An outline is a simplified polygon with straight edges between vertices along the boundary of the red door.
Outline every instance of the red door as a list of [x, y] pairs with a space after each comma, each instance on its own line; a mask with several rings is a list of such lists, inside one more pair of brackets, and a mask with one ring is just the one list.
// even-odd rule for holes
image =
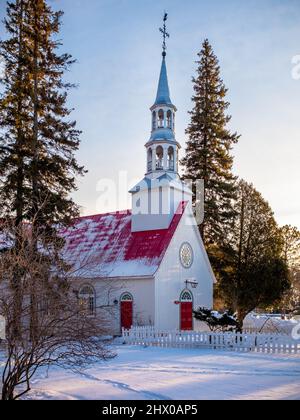
[[193, 303], [191, 302], [181, 302], [181, 330], [184, 331], [189, 331], [193, 330]]
[[131, 301], [121, 301], [121, 328], [130, 329], [132, 326], [133, 322], [133, 302]]

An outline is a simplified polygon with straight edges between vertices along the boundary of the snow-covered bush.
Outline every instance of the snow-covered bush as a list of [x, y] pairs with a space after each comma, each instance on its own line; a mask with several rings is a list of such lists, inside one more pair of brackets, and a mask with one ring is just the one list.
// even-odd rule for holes
[[194, 317], [199, 321], [206, 323], [211, 331], [223, 331], [221, 332], [230, 331], [234, 331], [238, 328], [239, 324], [235, 315], [228, 311], [221, 313], [220, 312], [204, 308], [200, 308], [194, 312]]

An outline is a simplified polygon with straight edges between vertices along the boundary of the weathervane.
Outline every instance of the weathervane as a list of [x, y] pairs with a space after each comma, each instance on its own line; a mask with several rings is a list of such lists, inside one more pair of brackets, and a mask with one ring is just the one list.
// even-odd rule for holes
[[167, 50], [166, 43], [166, 38], [169, 38], [170, 36], [168, 32], [167, 33], [166, 22], [168, 18], [168, 14], [166, 13], [165, 13], [164, 14], [163, 23], [164, 21], [163, 28], [158, 29], [160, 30], [160, 31], [163, 35], [163, 54], [162, 52], [163, 57], [166, 57], [166, 48]]

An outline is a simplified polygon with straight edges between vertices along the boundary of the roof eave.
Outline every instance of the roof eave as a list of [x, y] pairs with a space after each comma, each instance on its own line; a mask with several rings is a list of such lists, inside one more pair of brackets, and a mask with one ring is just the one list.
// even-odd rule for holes
[[150, 111], [155, 111], [153, 110], [159, 107], [164, 107], [173, 108], [174, 111], [177, 112], [177, 107], [171, 103], [165, 103], [167, 102], [161, 103], [159, 103], [161, 102], [153, 104], [150, 108]]

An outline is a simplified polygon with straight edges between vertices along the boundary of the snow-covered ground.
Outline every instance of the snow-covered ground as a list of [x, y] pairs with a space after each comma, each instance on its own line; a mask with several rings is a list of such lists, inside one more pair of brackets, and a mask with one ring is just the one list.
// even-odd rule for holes
[[300, 355], [275, 355], [248, 353], [236, 353], [207, 350], [148, 348], [124, 346], [116, 346], [118, 357], [108, 362], [102, 363], [90, 369], [82, 375], [72, 373], [56, 368], [52, 368], [47, 376], [45, 372], [40, 372], [34, 381], [32, 390], [26, 399], [63, 399], [138, 400], [211, 399], [300, 399]]
[[268, 333], [272, 333], [291, 334], [292, 330], [299, 324], [299, 320], [293, 319], [282, 319], [280, 315], [276, 315], [260, 314], [251, 313], [246, 317], [244, 322], [244, 326], [243, 326], [245, 330], [254, 330], [260, 332]]
[[[286, 334], [291, 334], [293, 329], [299, 324], [300, 320], [295, 318], [289, 319], [282, 319], [280, 315], [259, 314], [251, 313], [247, 315], [244, 321], [244, 326], [243, 324], [244, 331], [251, 332], [273, 333]], [[208, 325], [203, 322], [198, 322], [198, 329], [201, 331], [210, 331]], [[216, 316], [221, 316], [217, 313], [219, 312], [215, 312]]]

